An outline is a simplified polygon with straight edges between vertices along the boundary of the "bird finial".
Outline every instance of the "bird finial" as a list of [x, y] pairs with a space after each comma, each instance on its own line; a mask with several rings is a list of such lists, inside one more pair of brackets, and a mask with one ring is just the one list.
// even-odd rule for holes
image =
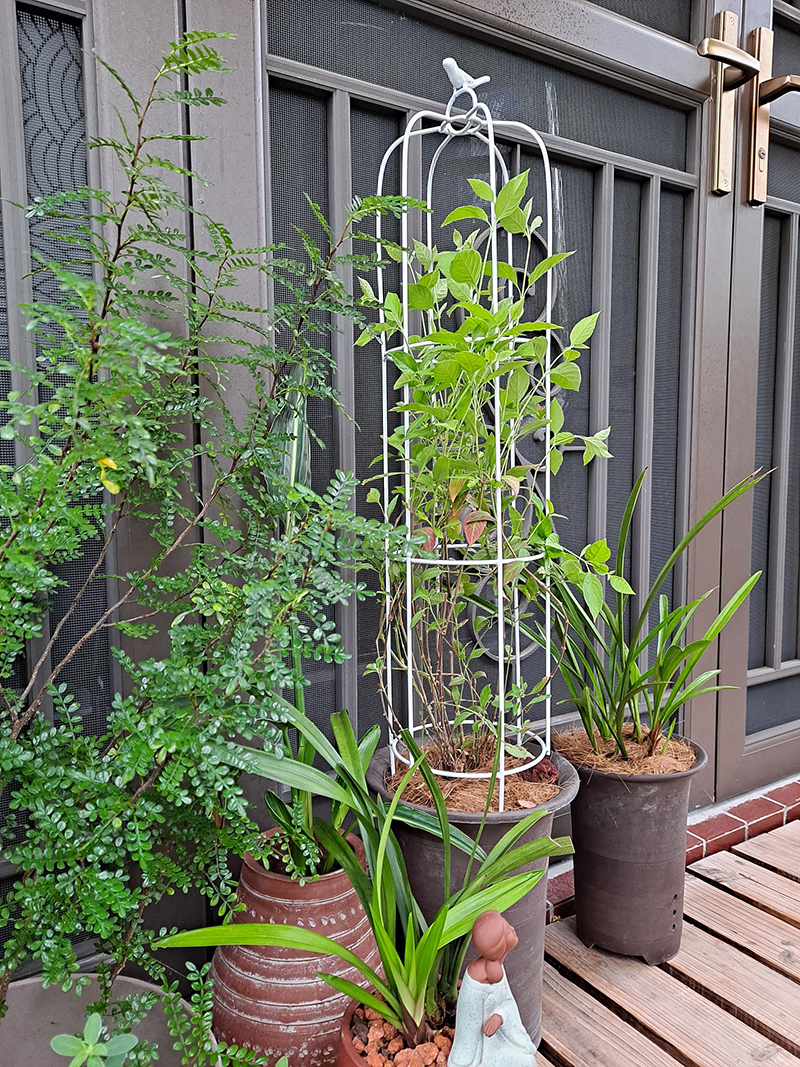
[[490, 81], [490, 76], [483, 76], [479, 78], [473, 78], [460, 67], [453, 58], [448, 57], [443, 60], [443, 66], [456, 93], [466, 89], [472, 90]]

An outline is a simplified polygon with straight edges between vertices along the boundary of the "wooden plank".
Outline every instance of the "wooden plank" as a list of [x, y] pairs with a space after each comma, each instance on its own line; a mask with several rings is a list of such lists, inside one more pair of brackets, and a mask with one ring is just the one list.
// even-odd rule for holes
[[800, 822], [794, 822], [766, 834], [761, 835], [734, 847], [732, 851], [762, 865], [775, 870], [789, 878], [800, 881]]
[[796, 883], [771, 870], [734, 854], [722, 852], [693, 864], [689, 869], [693, 873], [713, 883], [724, 887], [739, 897], [800, 928], [800, 892]]
[[668, 973], [678, 976], [707, 998], [722, 1006], [772, 1041], [787, 1049], [796, 1056], [800, 1056], [800, 990], [795, 982], [699, 928], [687, 923], [684, 927], [680, 953], [664, 966]]
[[566, 969], [623, 1010], [643, 1028], [655, 1035], [676, 1051], [676, 1057], [692, 1067], [763, 1067], [764, 1062], [773, 1067], [800, 1067], [799, 1059], [661, 969], [649, 967], [641, 961], [612, 955], [585, 947], [576, 937], [573, 919], [549, 925], [546, 934], [546, 952]]
[[609, 1009], [546, 963], [543, 975], [543, 1023], [542, 1048], [551, 1053], [557, 1061], [567, 1063], [572, 1067], [677, 1067], [679, 1063], [660, 1047], [622, 1020]]
[[770, 914], [699, 878], [688, 875], [685, 882], [684, 911], [686, 918], [749, 952], [758, 959], [800, 983], [800, 931]]

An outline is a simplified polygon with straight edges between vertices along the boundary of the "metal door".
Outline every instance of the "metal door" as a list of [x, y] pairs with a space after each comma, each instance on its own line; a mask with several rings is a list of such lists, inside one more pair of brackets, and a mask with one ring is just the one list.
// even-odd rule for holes
[[[726, 681], [740, 688], [720, 694], [717, 722], [717, 789], [720, 800], [796, 772], [800, 766], [800, 649], [798, 645], [798, 566], [800, 562], [800, 472], [797, 437], [800, 421], [800, 309], [798, 305], [798, 220], [800, 216], [800, 98], [795, 92], [771, 103], [766, 205], [748, 205], [747, 168], [751, 147], [747, 123], [754, 84], [742, 94], [736, 191], [733, 197], [734, 235], [730, 348], [725, 436], [725, 481], [731, 485], [744, 470], [775, 468], [773, 474], [724, 518], [722, 534], [722, 595], [732, 590], [738, 576], [759, 568], [765, 571], [746, 616], [740, 617], [722, 636], [719, 659]], [[773, 76], [800, 74], [800, 12], [797, 5], [767, 0], [747, 0], [742, 29], [742, 46], [754, 50], [754, 33], [762, 26], [774, 31]]]

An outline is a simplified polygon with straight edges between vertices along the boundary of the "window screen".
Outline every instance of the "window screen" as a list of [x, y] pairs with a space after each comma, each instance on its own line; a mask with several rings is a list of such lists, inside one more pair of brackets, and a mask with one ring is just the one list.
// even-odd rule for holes
[[624, 16], [633, 21], [648, 26], [670, 36], [686, 41], [690, 39], [691, 28], [692, 0], [628, 0], [589, 0], [594, 4]]
[[[81, 30], [79, 22], [20, 6], [17, 18], [28, 199], [60, 189], [79, 189], [87, 184]], [[111, 669], [107, 631], [103, 630], [92, 638], [61, 673], [61, 679], [76, 698], [88, 732], [102, 733], [112, 695]], [[108, 605], [105, 574], [101, 572], [81, 599], [80, 606], [68, 621], [53, 650], [53, 662], [58, 664], [78, 636], [88, 630], [103, 614]], [[50, 613], [51, 629], [62, 619], [97, 560], [101, 545], [99, 541], [88, 541], [81, 559], [54, 568], [65, 584], [57, 592]], [[71, 260], [70, 248], [50, 235], [60, 223], [49, 220], [30, 220], [31, 253], [46, 260]], [[32, 281], [34, 299], [56, 302], [61, 298], [54, 278], [35, 272]]]
[[398, 12], [395, 7], [361, 0], [270, 0], [268, 7], [269, 51], [281, 56], [433, 100], [442, 98], [447, 82], [442, 67], [442, 58], [454, 55], [462, 67], [474, 75], [491, 74], [492, 82], [481, 94], [499, 118], [522, 118], [535, 127], [561, 136], [682, 170], [686, 165], [687, 113], [643, 98], [487, 42], [486, 37], [470, 37]]

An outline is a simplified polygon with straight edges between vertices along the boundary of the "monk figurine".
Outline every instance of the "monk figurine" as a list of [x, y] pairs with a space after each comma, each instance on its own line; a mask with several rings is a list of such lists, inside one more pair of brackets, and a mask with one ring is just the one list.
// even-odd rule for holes
[[470, 964], [462, 981], [457, 1002], [455, 1033], [447, 1067], [534, 1067], [536, 1062], [535, 1047], [523, 1025], [502, 964], [507, 954], [518, 942], [514, 928], [496, 911], [486, 911], [476, 919], [472, 932], [472, 941], [480, 956]]

